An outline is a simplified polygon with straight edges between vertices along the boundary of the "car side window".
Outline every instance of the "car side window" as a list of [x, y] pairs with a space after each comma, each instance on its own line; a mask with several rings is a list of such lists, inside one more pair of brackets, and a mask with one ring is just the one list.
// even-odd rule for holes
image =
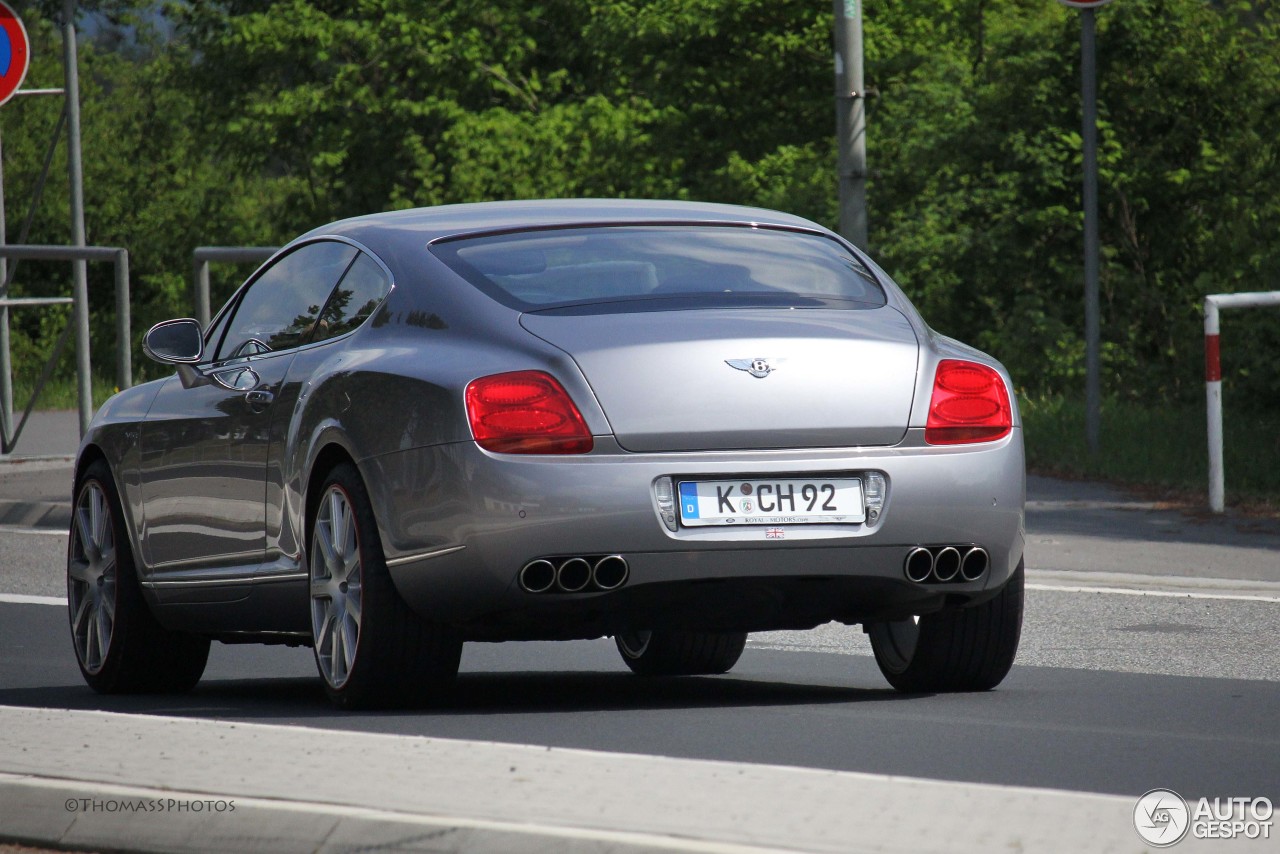
[[331, 240], [304, 245], [280, 259], [260, 275], [243, 294], [230, 320], [215, 357], [216, 361], [291, 348], [308, 342], [318, 321], [322, 306], [357, 254], [357, 249], [347, 244]]
[[383, 269], [366, 254], [361, 253], [351, 265], [329, 298], [322, 311], [312, 340], [320, 341], [339, 336], [353, 330], [362, 324], [374, 311], [390, 289], [391, 283]]

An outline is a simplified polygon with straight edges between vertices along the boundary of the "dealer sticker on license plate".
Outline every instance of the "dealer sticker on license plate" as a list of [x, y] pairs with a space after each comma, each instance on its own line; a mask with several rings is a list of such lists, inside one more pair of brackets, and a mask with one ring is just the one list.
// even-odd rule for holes
[[860, 523], [865, 521], [862, 482], [856, 478], [815, 478], [811, 479], [765, 479], [679, 482], [681, 522], [686, 526], [761, 525]]

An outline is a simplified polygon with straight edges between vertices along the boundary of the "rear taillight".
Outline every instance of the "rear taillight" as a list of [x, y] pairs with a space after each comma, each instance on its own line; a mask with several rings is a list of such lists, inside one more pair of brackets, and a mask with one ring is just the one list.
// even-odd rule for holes
[[942, 360], [937, 368], [925, 432], [925, 442], [934, 445], [966, 444], [997, 440], [1009, 434], [1012, 427], [1012, 412], [1008, 395], [1003, 379], [997, 371], [985, 365], [959, 360]]
[[471, 429], [478, 444], [484, 449], [499, 453], [547, 454], [578, 454], [592, 451], [593, 439], [580, 413], [563, 387], [550, 375], [537, 371], [524, 371], [489, 376], [472, 381], [465, 390], [466, 408]]

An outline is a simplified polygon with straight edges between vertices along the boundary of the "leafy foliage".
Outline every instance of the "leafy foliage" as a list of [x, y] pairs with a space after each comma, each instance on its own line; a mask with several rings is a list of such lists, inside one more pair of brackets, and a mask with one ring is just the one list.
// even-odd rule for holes
[[[81, 45], [89, 241], [128, 247], [132, 253], [135, 326], [189, 311], [190, 252], [196, 245], [273, 245], [321, 221], [388, 208], [505, 198], [584, 196], [693, 198], [780, 207], [832, 226], [837, 218], [829, 4], [804, 0], [442, 0], [429, 6], [410, 0], [233, 0], [168, 3], [163, 28], [154, 29], [154, 1], [105, 0], [87, 4], [120, 25]], [[869, 103], [871, 249], [940, 331], [976, 343], [1004, 360], [1028, 394], [1073, 392], [1083, 377], [1079, 13], [1044, 0], [877, 0], [864, 4], [867, 81], [879, 96]], [[1200, 303], [1206, 292], [1275, 289], [1280, 262], [1280, 172], [1275, 129], [1280, 123], [1280, 28], [1268, 2], [1125, 0], [1098, 12], [1104, 389], [1119, 399], [1187, 402], [1201, 389]], [[1280, 378], [1258, 360], [1280, 344], [1280, 317], [1231, 318], [1224, 321], [1224, 363], [1233, 394], [1278, 409]], [[59, 106], [50, 99], [23, 99], [0, 110], [8, 198], [30, 199]], [[59, 85], [61, 53], [55, 26], [61, 5], [47, 0], [23, 11], [37, 45], [29, 85]], [[59, 152], [31, 242], [66, 241], [65, 165]], [[24, 262], [16, 287], [27, 293], [65, 292], [65, 267]], [[96, 353], [110, 351], [109, 270], [94, 270]], [[25, 354], [48, 346], [50, 324], [22, 317]], [[240, 271], [222, 270], [215, 293], [226, 296]]]

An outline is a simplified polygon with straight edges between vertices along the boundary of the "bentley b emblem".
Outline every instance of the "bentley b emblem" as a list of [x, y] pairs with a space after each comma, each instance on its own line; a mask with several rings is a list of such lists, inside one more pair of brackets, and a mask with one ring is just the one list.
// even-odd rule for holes
[[[744, 371], [757, 378], [764, 378], [777, 367], [767, 359], [758, 357], [751, 359], [731, 359], [725, 360], [726, 364], [736, 369]], [[783, 360], [771, 360], [776, 363]]]

